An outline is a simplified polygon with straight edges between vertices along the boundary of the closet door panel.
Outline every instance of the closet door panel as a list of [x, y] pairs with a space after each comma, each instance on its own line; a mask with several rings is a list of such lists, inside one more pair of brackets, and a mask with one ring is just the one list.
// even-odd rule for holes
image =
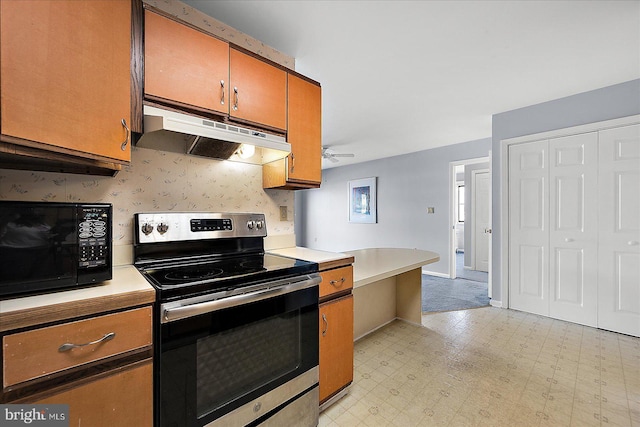
[[549, 315], [548, 292], [548, 257], [548, 194], [548, 140], [533, 142], [509, 146], [509, 212], [510, 216], [509, 231], [509, 265], [510, 307], [516, 309], [542, 315]]
[[550, 286], [549, 313], [551, 317], [591, 326], [597, 326], [597, 189], [598, 136], [596, 131], [549, 140], [550, 165], [549, 170], [550, 189], [549, 194], [550, 223], [549, 230], [549, 250], [551, 255], [549, 260]]
[[598, 275], [599, 282], [598, 295], [598, 327], [640, 337], [640, 124], [601, 131], [599, 135], [599, 240]]

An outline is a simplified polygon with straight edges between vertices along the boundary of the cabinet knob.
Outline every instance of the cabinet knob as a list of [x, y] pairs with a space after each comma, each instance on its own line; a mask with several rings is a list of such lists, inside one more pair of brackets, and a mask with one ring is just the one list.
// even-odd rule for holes
[[127, 124], [125, 119], [123, 118], [122, 117], [121, 122], [122, 126], [125, 128], [126, 132], [126, 136], [124, 140], [121, 145], [121, 150], [124, 151], [125, 151], [127, 145], [131, 134], [130, 129]]

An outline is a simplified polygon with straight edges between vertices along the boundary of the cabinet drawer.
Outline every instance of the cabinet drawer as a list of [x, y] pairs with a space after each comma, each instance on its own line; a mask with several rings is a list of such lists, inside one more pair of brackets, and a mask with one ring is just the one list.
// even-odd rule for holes
[[321, 298], [334, 293], [350, 289], [353, 287], [353, 266], [349, 266], [320, 272], [322, 279], [319, 295]]
[[[3, 336], [3, 386], [5, 387], [54, 373], [140, 348], [150, 346], [152, 342], [152, 310], [150, 306], [124, 312], [100, 316], [94, 318]], [[61, 345], [66, 344], [88, 344], [61, 351]], [[108, 334], [114, 334], [111, 339], [102, 339]]]

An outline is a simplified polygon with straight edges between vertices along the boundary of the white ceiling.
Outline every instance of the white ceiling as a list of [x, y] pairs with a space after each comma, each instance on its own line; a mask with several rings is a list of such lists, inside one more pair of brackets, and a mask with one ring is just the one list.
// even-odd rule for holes
[[323, 88], [323, 145], [331, 147], [334, 153], [355, 153], [355, 158], [341, 158], [339, 163], [323, 162], [323, 168], [345, 165], [490, 137], [492, 114], [506, 111], [606, 86], [640, 78], [640, 0], [618, 1], [362, 1], [258, 1], [184, 0], [182, 1], [296, 59], [296, 70], [320, 82]]

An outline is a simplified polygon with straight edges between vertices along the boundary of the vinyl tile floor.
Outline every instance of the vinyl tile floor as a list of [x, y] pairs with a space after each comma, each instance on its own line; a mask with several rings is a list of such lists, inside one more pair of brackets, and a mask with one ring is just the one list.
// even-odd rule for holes
[[423, 327], [397, 320], [356, 342], [354, 354], [354, 380], [348, 394], [321, 413], [319, 427], [388, 426], [640, 426], [640, 339], [628, 336], [512, 310], [486, 307], [467, 310], [428, 314], [423, 316]]

